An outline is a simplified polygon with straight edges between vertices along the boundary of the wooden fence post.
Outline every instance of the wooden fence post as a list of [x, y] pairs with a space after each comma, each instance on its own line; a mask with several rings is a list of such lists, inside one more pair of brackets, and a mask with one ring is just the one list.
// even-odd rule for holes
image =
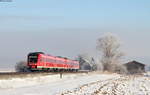
[[60, 72], [60, 77], [62, 80], [62, 74], [64, 73]]

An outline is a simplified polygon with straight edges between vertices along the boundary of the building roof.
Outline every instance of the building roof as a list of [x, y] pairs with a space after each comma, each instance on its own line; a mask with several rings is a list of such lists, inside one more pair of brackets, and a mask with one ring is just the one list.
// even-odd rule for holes
[[125, 65], [133, 64], [137, 64], [145, 66], [145, 64], [138, 62], [133, 60], [133, 61], [126, 63]]

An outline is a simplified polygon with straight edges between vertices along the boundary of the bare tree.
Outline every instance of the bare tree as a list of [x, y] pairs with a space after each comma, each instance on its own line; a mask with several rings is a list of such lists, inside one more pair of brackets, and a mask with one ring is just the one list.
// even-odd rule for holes
[[100, 51], [102, 56], [101, 61], [102, 65], [103, 63], [104, 70], [110, 71], [113, 72], [120, 69], [118, 69], [119, 67], [117, 66], [123, 66], [121, 65], [120, 64], [121, 61], [119, 60], [123, 57], [124, 53], [120, 50], [120, 43], [116, 36], [113, 36], [115, 35], [108, 33], [110, 34], [107, 34], [98, 39], [97, 43], [97, 47], [96, 47], [98, 51]]
[[95, 56], [94, 59], [94, 61], [96, 65], [94, 66], [96, 66], [96, 70], [99, 71], [103, 71], [103, 67], [104, 68], [102, 63], [101, 62], [101, 61], [98, 56]]
[[17, 72], [29, 72], [28, 65], [27, 67], [27, 62], [23, 61], [21, 61], [17, 63], [16, 62], [15, 69]]

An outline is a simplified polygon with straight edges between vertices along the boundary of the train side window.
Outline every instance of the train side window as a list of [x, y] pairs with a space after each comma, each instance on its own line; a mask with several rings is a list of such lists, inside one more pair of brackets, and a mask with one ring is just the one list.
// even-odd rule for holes
[[42, 58], [42, 60], [45, 64], [46, 61], [46, 58]]
[[55, 63], [56, 61], [54, 58], [53, 62]]
[[60, 65], [62, 63], [60, 59], [59, 61]]
[[57, 60], [57, 63], [61, 64], [61, 61], [59, 60]]
[[46, 62], [49, 63], [49, 58], [46, 58]]
[[52, 59], [49, 59], [50, 64], [52, 61]]
[[61, 60], [61, 64], [63, 64], [65, 62]]
[[48, 59], [48, 62], [51, 63], [52, 61], [52, 59]]
[[40, 58], [40, 62], [42, 62], [42, 58]]
[[45, 61], [43, 59], [45, 58], [41, 57], [40, 59], [40, 63], [41, 62]]
[[59, 60], [56, 60], [56, 63], [59, 63]]
[[54, 63], [54, 60], [52, 59], [49, 60], [51, 61], [49, 62]]

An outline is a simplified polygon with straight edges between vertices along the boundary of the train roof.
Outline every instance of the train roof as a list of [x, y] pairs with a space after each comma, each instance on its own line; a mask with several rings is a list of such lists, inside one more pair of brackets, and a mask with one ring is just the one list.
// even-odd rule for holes
[[44, 54], [42, 55], [54, 57], [58, 58], [65, 59], [73, 61], [77, 61], [78, 60], [73, 60], [66, 57], [59, 56], [55, 56], [48, 54], [43, 53], [45, 52], [32, 52], [27, 55], [31, 55], [42, 54]]
[[42, 52], [31, 52], [28, 54], [45, 54]]

